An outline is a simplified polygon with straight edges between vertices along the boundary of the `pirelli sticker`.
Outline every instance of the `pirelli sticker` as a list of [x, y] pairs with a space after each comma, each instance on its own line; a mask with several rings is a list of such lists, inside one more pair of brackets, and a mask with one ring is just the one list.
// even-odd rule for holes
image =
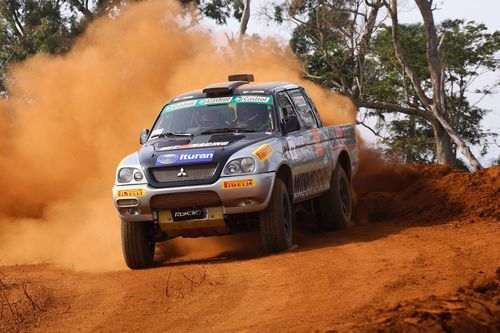
[[144, 189], [129, 189], [127, 190], [118, 190], [117, 193], [117, 197], [136, 197], [145, 196], [146, 194], [146, 190]]
[[268, 159], [273, 153], [273, 151], [272, 147], [268, 144], [264, 144], [257, 148], [253, 153], [259, 160], [262, 163]]
[[235, 189], [253, 187], [256, 185], [256, 179], [254, 178], [251, 178], [247, 179], [237, 180], [227, 181], [223, 181], [221, 187], [222, 185], [222, 189]]

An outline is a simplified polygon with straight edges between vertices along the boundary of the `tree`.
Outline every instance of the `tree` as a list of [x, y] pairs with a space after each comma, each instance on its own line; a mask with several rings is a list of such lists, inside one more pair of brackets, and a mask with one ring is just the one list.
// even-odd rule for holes
[[[471, 84], [484, 71], [495, 70], [498, 64], [494, 57], [498, 49], [498, 33], [487, 33], [484, 25], [462, 20], [446, 20], [438, 28], [439, 35], [446, 36], [441, 46], [446, 100], [450, 124], [469, 145], [483, 144], [483, 155], [488, 147], [488, 139], [495, 135], [484, 131], [480, 128], [480, 122], [487, 111], [471, 104], [466, 96]], [[389, 146], [390, 155], [401, 155], [406, 162], [435, 162], [436, 154], [432, 129], [429, 123], [410, 115], [403, 115], [390, 122], [389, 127], [391, 135], [381, 141]], [[370, 98], [401, 104], [411, 104], [410, 97], [415, 96], [411, 86], [405, 85], [404, 76], [393, 53], [391, 27], [383, 27], [372, 42], [372, 49], [384, 74], [371, 84]], [[430, 74], [426, 65], [426, 43], [421, 24], [399, 25], [399, 34], [401, 47], [420, 81], [424, 86], [430, 79]], [[484, 96], [491, 93], [491, 86], [473, 91]], [[456, 145], [453, 145], [452, 154], [455, 159], [457, 154]]]
[[[366, 112], [379, 118], [379, 124], [385, 124], [385, 113], [395, 113], [403, 116], [388, 124], [388, 130], [401, 133], [397, 141], [385, 141], [390, 145], [405, 147], [406, 152], [410, 151], [408, 143], [413, 142], [413, 147], [421, 147], [420, 158], [436, 159], [438, 163], [454, 164], [457, 147], [475, 168], [481, 167], [464, 141], [463, 133], [480, 133], [479, 121], [485, 113], [473, 105], [468, 106], [465, 92], [458, 98], [456, 94], [450, 94], [450, 82], [448, 73], [460, 67], [458, 59], [451, 61], [453, 52], [445, 52], [446, 41], [452, 36], [457, 37], [459, 32], [448, 27], [447, 34], [439, 34], [432, 15], [432, 1], [416, 0], [423, 18], [423, 24], [410, 27], [398, 24], [397, 0], [389, 3], [385, 0], [319, 1], [308, 1], [296, 0], [275, 7], [274, 17], [277, 22], [289, 21], [296, 25], [291, 45], [297, 55], [303, 59], [306, 65], [306, 76], [327, 88], [336, 90], [351, 96], [358, 106], [366, 108]], [[472, 41], [469, 60], [479, 68], [466, 74], [472, 80], [484, 70], [496, 70], [498, 62], [494, 55], [498, 47], [497, 38], [483, 39], [484, 31], [468, 37]], [[389, 39], [389, 48], [382, 51], [372, 40], [385, 33]], [[382, 10], [383, 5], [390, 18], [391, 26], [383, 28], [384, 19], [378, 17]], [[485, 51], [490, 63], [473, 57]], [[405, 143], [401, 142], [405, 134], [414, 137]], [[433, 149], [428, 150], [430, 139], [434, 140]], [[407, 126], [414, 126], [404, 133]]]

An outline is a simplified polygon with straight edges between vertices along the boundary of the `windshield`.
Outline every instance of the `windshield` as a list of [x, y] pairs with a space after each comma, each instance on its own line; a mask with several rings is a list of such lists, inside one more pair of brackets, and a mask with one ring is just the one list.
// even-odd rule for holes
[[183, 135], [190, 134], [194, 135], [224, 132], [270, 132], [274, 130], [273, 111], [273, 99], [271, 96], [257, 95], [242, 95], [240, 96], [234, 96], [210, 98], [205, 98], [182, 101], [169, 104], [164, 107], [152, 131], [150, 138], [154, 138], [164, 136]]

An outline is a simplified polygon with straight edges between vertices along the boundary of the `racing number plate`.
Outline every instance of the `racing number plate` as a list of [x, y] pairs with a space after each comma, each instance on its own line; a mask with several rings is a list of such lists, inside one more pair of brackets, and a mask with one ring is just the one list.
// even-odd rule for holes
[[172, 218], [174, 222], [186, 221], [187, 220], [202, 219], [206, 218], [206, 209], [204, 208], [184, 208], [182, 209], [173, 209], [171, 210]]

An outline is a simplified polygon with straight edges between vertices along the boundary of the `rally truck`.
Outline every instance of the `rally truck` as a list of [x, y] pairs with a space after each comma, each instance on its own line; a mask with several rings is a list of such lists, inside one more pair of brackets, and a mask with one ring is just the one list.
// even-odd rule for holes
[[113, 196], [116, 209], [121, 222], [122, 247], [126, 264], [133, 269], [144, 268], [153, 264], [156, 243], [178, 237], [201, 237], [223, 235], [247, 231], [260, 231], [264, 251], [270, 254], [291, 248], [295, 209], [298, 205], [310, 207], [320, 227], [328, 231], [350, 225], [352, 212], [351, 181], [357, 170], [359, 160], [355, 133], [353, 125], [323, 126], [318, 110], [304, 87], [286, 82], [254, 83], [252, 74], [229, 75], [228, 82], [211, 84], [201, 90], [184, 93], [172, 99], [162, 108], [151, 129], [142, 129], [140, 136], [141, 148], [123, 159], [117, 168]]

